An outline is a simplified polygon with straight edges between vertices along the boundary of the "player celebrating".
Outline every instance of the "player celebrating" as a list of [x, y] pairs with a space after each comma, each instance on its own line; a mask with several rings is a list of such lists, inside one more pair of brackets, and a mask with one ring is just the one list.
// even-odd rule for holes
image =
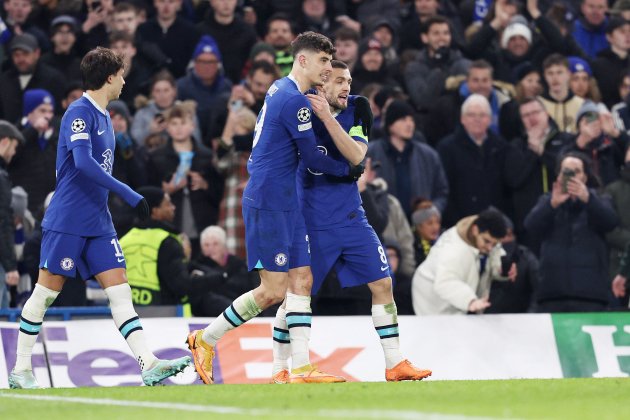
[[77, 268], [84, 279], [95, 277], [108, 296], [114, 321], [129, 346], [140, 366], [144, 383], [150, 387], [183, 370], [191, 362], [188, 356], [173, 360], [160, 360], [149, 350], [140, 321], [133, 307], [131, 291], [125, 272], [125, 259], [118, 241], [107, 204], [109, 190], [113, 191], [135, 208], [140, 218], [148, 218], [149, 210], [146, 200], [127, 186], [111, 176], [114, 159], [115, 138], [110, 116], [105, 110], [109, 101], [119, 98], [124, 82], [123, 76], [124, 68], [123, 58], [109, 49], [99, 47], [87, 53], [80, 64], [85, 92], [83, 97], [72, 103], [62, 118], [56, 161], [56, 191], [42, 221], [43, 233], [39, 277], [33, 292], [22, 309], [18, 339], [16, 364], [9, 377], [10, 388], [39, 388], [32, 371], [31, 360], [32, 351], [46, 311], [60, 292], [67, 277], [75, 278]]
[[[396, 305], [393, 298], [392, 281], [385, 252], [376, 234], [367, 221], [356, 182], [349, 180], [341, 181], [313, 170], [306, 162], [301, 162], [298, 174], [298, 194], [302, 202], [303, 212], [310, 241], [313, 278], [313, 284], [306, 283], [304, 276], [296, 287], [316, 293], [330, 270], [335, 267], [340, 284], [345, 287], [367, 284], [372, 294], [372, 318], [384, 352], [387, 381], [420, 380], [431, 375], [432, 371], [417, 368], [401, 355], [399, 348], [399, 334]], [[331, 76], [324, 86], [325, 95], [307, 94], [317, 118], [312, 121], [319, 149], [337, 161], [357, 163], [364, 159], [366, 153], [370, 121], [362, 121], [364, 127], [358, 125], [356, 107], [369, 108], [366, 98], [349, 96], [351, 76], [346, 64], [333, 59]], [[293, 382], [288, 374], [287, 360], [292, 342], [278, 340], [274, 334], [274, 369], [272, 381], [276, 383]], [[282, 320], [282, 311], [279, 309], [273, 329], [287, 330], [287, 322]]]
[[[296, 188], [296, 173], [298, 165], [298, 152], [310, 168], [338, 177], [348, 176], [356, 179], [362, 172], [362, 167], [331, 159], [318, 152], [312, 128], [310, 103], [303, 93], [315, 86], [323, 84], [332, 70], [330, 62], [335, 50], [330, 40], [321, 34], [306, 32], [298, 36], [292, 44], [294, 63], [290, 75], [275, 82], [268, 91], [256, 124], [252, 152], [248, 164], [250, 179], [243, 193], [243, 207], [249, 270], [259, 269], [262, 285], [241, 296], [205, 329], [194, 331], [188, 336], [187, 343], [192, 353], [196, 369], [204, 383], [213, 383], [212, 361], [216, 343], [226, 332], [241, 325], [270, 306], [283, 300], [287, 296], [287, 311], [295, 314], [295, 327], [310, 325], [310, 295], [298, 295], [290, 284], [288, 271], [310, 266], [306, 235], [294, 229], [302, 216], [299, 210]], [[289, 335], [295, 346], [294, 373], [310, 382], [340, 382], [344, 379], [323, 373], [310, 365], [308, 354], [308, 340], [306, 328], [295, 328]]]

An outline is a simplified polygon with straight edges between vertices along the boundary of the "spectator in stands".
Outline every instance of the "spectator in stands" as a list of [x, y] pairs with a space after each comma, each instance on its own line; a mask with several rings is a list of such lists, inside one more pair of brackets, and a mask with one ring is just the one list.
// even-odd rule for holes
[[543, 93], [540, 72], [530, 63], [525, 61], [514, 68], [516, 82], [514, 89], [515, 93], [513, 98], [501, 107], [499, 115], [499, 126], [501, 136], [508, 141], [514, 138], [521, 136], [523, 131], [519, 109], [521, 102], [527, 98], [536, 97]]
[[570, 134], [560, 131], [554, 121], [550, 117], [541, 101], [535, 97], [530, 97], [523, 100], [520, 105], [520, 125], [524, 127], [524, 134], [509, 140], [514, 147], [508, 149], [506, 169], [511, 173], [513, 181], [512, 196], [512, 207], [514, 211], [514, 218], [515, 232], [520, 241], [536, 251], [538, 246], [524, 229], [524, 219], [536, 203], [541, 195], [550, 191], [554, 181], [557, 177], [556, 170], [557, 161], [560, 151], [570, 143], [573, 138]]
[[378, 83], [390, 86], [395, 86], [398, 84], [391, 75], [385, 61], [383, 48], [380, 42], [373, 38], [364, 40], [359, 47], [358, 60], [352, 73], [352, 79], [351, 94], [356, 94], [362, 90], [365, 86], [371, 83]]
[[339, 21], [332, 18], [332, 15], [328, 9], [326, 0], [301, 0], [301, 11], [299, 19], [299, 32], [313, 31], [324, 35], [331, 38], [340, 25]]
[[619, 178], [619, 169], [623, 163], [625, 151], [630, 141], [626, 133], [617, 129], [614, 124], [613, 118], [609, 111], [603, 109], [592, 102], [588, 101], [582, 105], [577, 115], [578, 132], [571, 143], [565, 149], [581, 152], [592, 158], [591, 176], [596, 178], [604, 187]]
[[187, 297], [194, 296], [203, 291], [204, 282], [200, 279], [193, 279], [188, 273], [187, 261], [190, 257], [185, 251], [182, 236], [172, 223], [174, 219], [176, 209], [167, 193], [156, 187], [142, 187], [137, 191], [147, 199], [150, 210], [150, 218], [146, 221], [140, 222], [119, 240], [127, 265], [127, 277], [131, 288], [134, 305], [175, 305], [186, 301]]
[[83, 40], [82, 51], [84, 53], [98, 46], [108, 45], [108, 33], [112, 30], [114, 5], [114, 0], [85, 0], [87, 11], [87, 15], [81, 27], [82, 35], [81, 39]]
[[601, 92], [603, 101], [606, 106], [611, 107], [622, 99], [618, 95], [618, 86], [620, 81], [627, 72], [630, 67], [630, 59], [629, 55], [630, 47], [630, 22], [620, 17], [613, 17], [609, 20], [606, 30], [606, 38], [609, 42], [609, 46], [601, 50], [593, 62], [593, 71]]
[[588, 157], [580, 153], [571, 152], [561, 157], [557, 178], [553, 185], [551, 193], [544, 194], [525, 220], [525, 228], [541, 238], [540, 269], [541, 282], [537, 298], [539, 312], [589, 312], [606, 310], [609, 300], [608, 256], [604, 235], [612, 230], [617, 224], [618, 219], [608, 197], [599, 195], [593, 187], [595, 181]]
[[20, 120], [23, 107], [23, 94], [26, 90], [39, 88], [44, 89], [51, 93], [55, 100], [55, 105], [58, 110], [59, 101], [64, 91], [64, 75], [52, 68], [40, 62], [40, 50], [35, 37], [29, 34], [23, 34], [13, 37], [9, 47], [14, 67], [4, 72], [0, 76], [0, 118], [16, 123]]
[[626, 72], [621, 79], [618, 88], [619, 95], [622, 100], [613, 106], [611, 110], [615, 122], [615, 126], [620, 130], [630, 134], [630, 109], [627, 104], [630, 100], [630, 72]]
[[[569, 83], [571, 75], [567, 58], [559, 54], [552, 54], [545, 59], [543, 63], [544, 76], [548, 90], [540, 97], [548, 112], [554, 120], [560, 130], [572, 133], [576, 133], [576, 116], [580, 108], [584, 102], [584, 99], [574, 95], [570, 88]], [[584, 0], [587, 1], [595, 1], [593, 0]]]
[[619, 272], [622, 257], [627, 244], [630, 243], [630, 147], [625, 154], [625, 162], [620, 171], [620, 179], [613, 182], [605, 188], [605, 192], [611, 196], [612, 203], [620, 220], [620, 224], [607, 234], [606, 238], [610, 253], [609, 265], [610, 278], [614, 278]]
[[376, 21], [370, 31], [370, 37], [376, 39], [382, 44], [384, 53], [385, 61], [388, 66], [395, 65], [398, 61], [397, 47], [398, 45], [398, 38], [396, 28], [388, 19], [384, 18]]
[[227, 118], [227, 113], [230, 108], [234, 108], [238, 109], [244, 107], [252, 111], [257, 115], [262, 108], [266, 94], [272, 83], [280, 77], [277, 66], [264, 60], [260, 60], [253, 63], [242, 83], [233, 86], [229, 97], [224, 97], [214, 103], [210, 112], [209, 135], [204, 139], [205, 145], [210, 145], [210, 140], [219, 137], [224, 128]]
[[443, 168], [437, 153], [420, 138], [414, 136], [415, 124], [413, 117], [413, 109], [406, 102], [396, 100], [389, 105], [385, 118], [385, 129], [387, 137], [379, 141], [370, 142], [368, 153], [372, 160], [381, 163], [376, 173], [387, 182], [390, 193], [398, 199], [407, 217], [412, 214], [411, 204], [417, 197], [426, 197], [431, 199], [439, 209], [444, 210], [448, 199], [449, 188]]
[[[166, 128], [164, 117], [164, 113], [176, 103], [177, 91], [176, 82], [171, 73], [166, 70], [162, 70], [154, 75], [151, 82], [150, 93], [151, 100], [145, 103], [140, 103], [137, 112], [135, 113], [131, 129], [132, 138], [140, 145], [144, 144], [146, 139], [150, 134], [159, 133], [165, 133]], [[195, 130], [192, 135], [197, 141], [201, 141], [201, 133], [196, 114], [195, 117]]]
[[485, 97], [490, 102], [492, 112], [490, 126], [493, 132], [498, 133], [499, 116], [501, 108], [510, 100], [510, 96], [493, 83], [493, 67], [484, 60], [477, 60], [471, 63], [465, 80], [458, 79], [448, 80], [445, 88], [447, 92], [437, 99], [435, 105], [430, 109], [426, 124], [423, 128], [423, 132], [431, 145], [435, 145], [445, 136], [451, 134], [459, 125], [461, 105], [471, 94], [479, 94]]
[[609, 12], [610, 16], [620, 16], [626, 20], [630, 20], [630, 2], [627, 0], [616, 0], [613, 5]]
[[136, 7], [131, 3], [125, 1], [121, 1], [115, 5], [112, 16], [112, 27], [113, 31], [124, 32], [134, 37], [136, 33], [137, 28], [141, 22]]
[[25, 141], [17, 148], [16, 153], [9, 166], [8, 170], [14, 185], [19, 185], [27, 192], [29, 199], [29, 209], [33, 215], [41, 216], [40, 210], [47, 195], [55, 189], [56, 175], [56, 163], [59, 121], [54, 115], [54, 99], [48, 91], [41, 89], [33, 89], [25, 91], [23, 99], [23, 117], [19, 126]]
[[[505, 252], [501, 259], [501, 269], [496, 278], [492, 280], [489, 301], [493, 304], [484, 311], [488, 314], [535, 312], [536, 307], [535, 296], [540, 281], [539, 272], [539, 263], [534, 253], [517, 241], [511, 221], [505, 216], [507, 231], [506, 236], [501, 239], [501, 245]], [[516, 267], [516, 275], [513, 281], [494, 281], [509, 279], [512, 267]]]
[[187, 75], [177, 80], [177, 95], [179, 100], [186, 100], [193, 99], [197, 104], [197, 116], [200, 126], [202, 137], [208, 134], [208, 123], [210, 111], [215, 103], [221, 100], [222, 96], [229, 96], [233, 84], [223, 75], [222, 68], [222, 56], [214, 39], [208, 35], [203, 35], [196, 47], [192, 55], [193, 66]]
[[352, 29], [346, 27], [342, 27], [337, 30], [334, 35], [334, 45], [336, 49], [335, 57], [336, 59], [344, 62], [352, 73], [358, 59], [358, 53], [360, 34]]
[[78, 29], [76, 20], [72, 16], [66, 15], [62, 15], [53, 19], [50, 29], [53, 46], [51, 50], [42, 55], [40, 62], [54, 68], [65, 75], [67, 81], [77, 81], [81, 82], [80, 65], [80, 58], [77, 53], [76, 43], [77, 39], [77, 31]]
[[139, 95], [146, 95], [148, 92], [149, 83], [152, 73], [150, 65], [139, 55], [138, 56], [133, 36], [126, 32], [112, 32], [109, 37], [110, 47], [115, 53], [122, 55], [125, 64], [123, 76], [125, 81], [125, 87], [121, 92], [119, 99], [125, 102], [132, 112], [135, 112], [135, 98]]
[[31, 0], [4, 0], [4, 10], [6, 14], [4, 21], [9, 31], [16, 36], [22, 34], [29, 34], [35, 37], [40, 48], [44, 51], [50, 50], [50, 41], [47, 35], [44, 31], [47, 26], [41, 28], [33, 24], [30, 18], [33, 11], [33, 4]]
[[432, 201], [424, 199], [419, 199], [415, 206], [415, 209], [412, 215], [412, 222], [414, 234], [414, 240], [415, 258], [418, 265], [422, 263], [428, 255], [431, 248], [435, 243], [441, 233], [441, 211], [434, 205]]
[[22, 135], [15, 126], [5, 121], [0, 121], [0, 308], [4, 309], [8, 307], [8, 287], [17, 285], [19, 278], [19, 274], [17, 270], [17, 262], [14, 247], [14, 227], [13, 212], [11, 208], [11, 201], [12, 197], [11, 188], [11, 181], [7, 172], [6, 167], [11, 161], [19, 144], [25, 143]]
[[460, 51], [452, 47], [452, 39], [449, 21], [439, 15], [427, 19], [422, 27], [421, 37], [425, 46], [416, 59], [408, 64], [405, 71], [405, 84], [411, 99], [418, 110], [426, 112], [442, 92], [446, 79], [452, 76], [466, 75], [471, 62], [464, 58]]
[[572, 56], [568, 58], [570, 74], [569, 88], [576, 96], [599, 104], [602, 101], [600, 91], [597, 85], [597, 81], [594, 77], [590, 66], [587, 61], [579, 57]]
[[62, 111], [65, 112], [71, 103], [80, 98], [83, 94], [83, 87], [81, 81], [73, 81], [68, 83], [61, 99]]
[[292, 68], [293, 62], [293, 58], [290, 47], [292, 42], [296, 35], [290, 19], [285, 15], [281, 14], [277, 14], [270, 17], [267, 23], [267, 28], [264, 39], [265, 42], [273, 46], [276, 51], [275, 63], [280, 69], [283, 77], [288, 75]]
[[608, 8], [608, 0], [581, 0], [580, 5], [581, 16], [575, 21], [573, 31], [573, 36], [577, 42], [589, 58], [595, 58], [598, 52], [608, 47], [608, 42], [606, 38], [606, 29], [608, 21], [606, 15]]
[[170, 137], [166, 145], [154, 151], [150, 156], [147, 168], [149, 183], [156, 186], [161, 186], [164, 191], [169, 194], [177, 208], [175, 216], [175, 225], [178, 231], [185, 233], [190, 239], [196, 256], [199, 235], [204, 226], [216, 224], [219, 205], [223, 192], [223, 179], [217, 172], [212, 163], [213, 157], [212, 151], [192, 140], [192, 134], [194, 130], [194, 107], [191, 103], [175, 104], [165, 115], [167, 130]]
[[461, 126], [439, 143], [438, 149], [448, 181], [449, 189], [448, 204], [443, 215], [444, 226], [451, 226], [466, 216], [478, 213], [490, 206], [494, 206], [504, 211], [507, 204], [506, 190], [510, 181], [507, 176], [505, 159], [507, 150], [507, 145], [504, 140], [490, 130], [491, 112], [490, 105], [485, 97], [478, 94], [472, 94], [463, 102], [461, 113]]
[[573, 30], [575, 18], [574, 9], [572, 5], [562, 1], [554, 0], [553, 2], [547, 10], [545, 16], [560, 32], [562, 34], [564, 47], [562, 54], [566, 56], [575, 56], [586, 57], [585, 52], [577, 42], [573, 35]]
[[[501, 270], [501, 256], [505, 254], [499, 243], [506, 234], [506, 226], [502, 213], [490, 209], [461, 220], [454, 226], [443, 233], [431, 250], [427, 258], [417, 269], [412, 280], [412, 294], [414, 310], [417, 315], [481, 313], [490, 306], [489, 296], [491, 281], [497, 277]], [[514, 269], [511, 279], [512, 281], [516, 274]]]
[[226, 232], [219, 226], [208, 226], [201, 233], [200, 239], [201, 255], [191, 263], [193, 279], [197, 276], [204, 276], [211, 289], [202, 294], [191, 296], [192, 309], [195, 316], [219, 316], [232, 300], [256, 286], [260, 281], [257, 272], [248, 272], [246, 264], [244, 260], [229, 253], [226, 244]]
[[240, 17], [235, 14], [237, 4], [237, 0], [210, 0], [211, 11], [208, 13], [203, 21], [196, 26], [201, 34], [207, 34], [217, 41], [223, 60], [223, 64], [226, 76], [235, 84], [239, 82], [241, 77], [241, 73], [251, 50], [257, 40], [257, 36], [253, 27], [244, 22]]
[[406, 23], [402, 27], [400, 33], [405, 35], [401, 37], [400, 48], [401, 52], [408, 49], [421, 50], [424, 46], [424, 41], [421, 36], [423, 24], [430, 18], [438, 15], [438, 10], [440, 2], [437, 0], [415, 0], [412, 14]]
[[156, 15], [138, 27], [136, 33], [138, 46], [148, 43], [156, 45], [169, 60], [166, 67], [175, 78], [184, 76], [191, 57], [199, 39], [199, 35], [194, 25], [177, 14], [182, 5], [182, 0], [152, 0], [156, 10]]

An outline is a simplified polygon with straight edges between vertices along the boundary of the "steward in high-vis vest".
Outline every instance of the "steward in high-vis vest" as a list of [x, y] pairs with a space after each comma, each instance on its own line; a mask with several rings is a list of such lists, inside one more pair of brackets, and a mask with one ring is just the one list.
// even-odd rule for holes
[[122, 249], [126, 259], [128, 281], [131, 288], [134, 305], [172, 305], [186, 303], [189, 295], [204, 292], [206, 282], [199, 278], [192, 279], [189, 274], [183, 244], [172, 223], [175, 213], [175, 205], [170, 201], [170, 196], [157, 187], [142, 187], [137, 192], [146, 198], [150, 208], [150, 219], [138, 224], [119, 240]]

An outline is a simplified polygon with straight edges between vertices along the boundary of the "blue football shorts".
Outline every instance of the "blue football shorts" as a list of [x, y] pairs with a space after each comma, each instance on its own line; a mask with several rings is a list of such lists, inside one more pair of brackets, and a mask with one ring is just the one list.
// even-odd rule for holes
[[115, 234], [97, 237], [85, 237], [48, 230], [43, 230], [43, 234], [39, 267], [47, 269], [52, 274], [61, 275], [72, 278], [76, 277], [77, 268], [83, 279], [88, 279], [100, 273], [116, 268], [126, 268], [126, 261], [121, 247]]
[[364, 217], [349, 225], [326, 230], [309, 230], [311, 258], [311, 268], [313, 275], [312, 295], [316, 294], [331, 269], [335, 269], [340, 285], [345, 288], [370, 283], [390, 276], [389, 265], [385, 251], [379, 239], [374, 230]]
[[287, 272], [292, 268], [310, 265], [310, 258], [308, 250], [308, 238], [301, 213], [297, 210], [289, 211], [279, 211], [254, 208], [243, 204], [243, 214], [244, 218], [248, 268], [250, 271], [256, 269], [263, 269], [274, 272]]

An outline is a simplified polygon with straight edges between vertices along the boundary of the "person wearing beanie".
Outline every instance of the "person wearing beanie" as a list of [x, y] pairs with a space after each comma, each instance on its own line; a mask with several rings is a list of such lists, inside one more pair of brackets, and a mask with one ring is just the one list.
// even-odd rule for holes
[[562, 152], [572, 151], [584, 153], [592, 159], [592, 176], [598, 180], [604, 187], [619, 178], [619, 169], [623, 164], [625, 151], [630, 143], [630, 138], [626, 132], [620, 130], [615, 126], [612, 114], [602, 104], [598, 105], [591, 101], [585, 101], [577, 113], [576, 122], [578, 131], [574, 138]]
[[519, 111], [520, 103], [526, 99], [539, 96], [543, 91], [540, 72], [528, 61], [524, 61], [514, 68], [514, 75], [516, 82], [514, 86], [515, 96], [501, 108], [499, 115], [499, 132], [504, 139], [510, 140], [522, 134], [521, 117]]
[[606, 106], [610, 108], [623, 99], [619, 95], [618, 85], [630, 67], [630, 22], [621, 17], [614, 16], [609, 19], [606, 31], [606, 38], [609, 44], [607, 48], [602, 49], [597, 55], [592, 64], [593, 74], [598, 84], [602, 96], [602, 100]]
[[250, 51], [258, 39], [256, 33], [252, 26], [243, 21], [241, 17], [235, 13], [237, 4], [231, 1], [229, 2], [217, 0], [210, 0], [211, 10], [206, 15], [204, 20], [197, 24], [197, 30], [202, 34], [211, 36], [221, 48], [223, 53], [223, 64], [226, 77], [233, 83], [238, 83], [241, 78], [241, 72], [248, 58]]
[[24, 144], [18, 147], [16, 154], [8, 169], [14, 183], [23, 187], [29, 195], [29, 209], [32, 214], [39, 215], [44, 200], [47, 194], [54, 189], [56, 180], [55, 171], [58, 138], [59, 132], [59, 119], [54, 114], [55, 108], [54, 97], [45, 89], [29, 89], [24, 92], [23, 99], [22, 119], [19, 127], [25, 140]]
[[399, 200], [404, 211], [408, 218], [412, 214], [411, 204], [417, 197], [427, 197], [434, 201], [441, 211], [445, 209], [449, 190], [446, 176], [438, 155], [424, 140], [421, 133], [415, 133], [414, 109], [407, 103], [400, 100], [393, 100], [387, 108], [385, 116], [385, 129], [386, 137], [381, 141], [370, 142], [367, 155], [381, 164], [376, 173], [387, 182], [389, 192]]
[[11, 180], [6, 170], [7, 166], [11, 161], [15, 154], [17, 147], [25, 141], [22, 135], [16, 127], [6, 121], [0, 120], [0, 309], [8, 308], [9, 302], [8, 287], [17, 285], [19, 278], [19, 274], [17, 270], [17, 261], [14, 248], [14, 242], [15, 232], [13, 211], [11, 207], [12, 196], [11, 187], [12, 189]]
[[40, 61], [54, 68], [65, 75], [68, 82], [77, 81], [81, 82], [80, 65], [80, 59], [77, 44], [77, 34], [78, 28], [76, 19], [69, 15], [61, 15], [54, 18], [50, 25], [50, 35], [52, 43], [51, 50], [43, 54]]
[[432, 106], [432, 102], [441, 94], [447, 78], [465, 75], [470, 65], [470, 60], [464, 58], [460, 51], [452, 46], [450, 23], [446, 18], [439, 16], [431, 17], [424, 23], [421, 36], [425, 47], [420, 53], [417, 58], [409, 63], [405, 70], [404, 78], [410, 98], [418, 110], [426, 112]]
[[222, 64], [222, 56], [215, 39], [208, 35], [203, 35], [194, 49], [192, 56], [193, 66], [186, 75], [178, 79], [176, 83], [177, 89], [177, 98], [182, 101], [193, 99], [197, 104], [197, 116], [204, 139], [208, 133], [209, 126], [208, 122], [210, 111], [216, 103], [220, 101], [224, 95], [229, 97], [233, 83], [223, 75]]
[[414, 246], [417, 265], [422, 263], [426, 258], [431, 248], [438, 238], [441, 232], [441, 222], [442, 218], [440, 210], [429, 200], [424, 199], [420, 199], [416, 201], [414, 213], [413, 211], [411, 219], [415, 239]]
[[374, 38], [370, 38], [365, 40], [359, 44], [358, 59], [352, 74], [353, 78], [351, 89], [351, 94], [359, 94], [364, 87], [371, 83], [378, 83], [382, 85], [393, 86], [399, 85], [392, 77], [385, 61], [384, 50], [382, 44]]
[[587, 61], [579, 57], [573, 56], [568, 57], [569, 68], [571, 75], [569, 83], [570, 89], [575, 95], [584, 99], [597, 103], [601, 102], [601, 97], [600, 92], [590, 66]]

